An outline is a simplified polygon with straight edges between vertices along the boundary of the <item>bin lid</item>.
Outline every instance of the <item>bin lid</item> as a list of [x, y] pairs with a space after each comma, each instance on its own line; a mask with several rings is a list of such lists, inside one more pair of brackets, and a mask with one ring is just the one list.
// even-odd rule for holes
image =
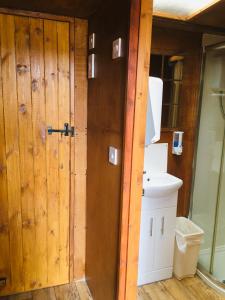
[[194, 236], [204, 235], [204, 231], [198, 226], [191, 221], [191, 220], [184, 217], [177, 217], [176, 220], [176, 233], [186, 238], [190, 238]]

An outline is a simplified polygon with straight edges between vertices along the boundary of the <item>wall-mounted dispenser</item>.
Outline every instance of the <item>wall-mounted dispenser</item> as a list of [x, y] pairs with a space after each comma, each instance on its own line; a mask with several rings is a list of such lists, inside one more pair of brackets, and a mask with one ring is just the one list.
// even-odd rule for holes
[[163, 82], [160, 78], [154, 77], [149, 77], [148, 88], [148, 97], [147, 110], [146, 131], [146, 140], [144, 144], [149, 145], [156, 142], [160, 140], [161, 124], [162, 103], [163, 87]]
[[172, 153], [176, 155], [181, 155], [183, 150], [183, 136], [184, 132], [180, 131], [174, 131], [173, 134], [173, 140], [172, 149]]

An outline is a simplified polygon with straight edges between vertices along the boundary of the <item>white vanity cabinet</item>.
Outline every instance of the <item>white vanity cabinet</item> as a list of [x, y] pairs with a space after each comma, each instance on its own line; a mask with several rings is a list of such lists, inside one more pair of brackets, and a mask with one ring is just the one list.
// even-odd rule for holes
[[172, 276], [173, 261], [176, 219], [177, 201], [177, 191], [168, 197], [156, 198], [142, 197], [142, 207], [141, 220], [140, 235], [139, 258], [138, 281], [138, 285], [141, 285], [169, 278]]

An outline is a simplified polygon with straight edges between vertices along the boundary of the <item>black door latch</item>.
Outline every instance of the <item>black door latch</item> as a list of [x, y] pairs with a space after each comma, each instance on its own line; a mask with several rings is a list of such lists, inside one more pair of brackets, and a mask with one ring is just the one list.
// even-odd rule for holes
[[68, 136], [69, 136], [73, 137], [74, 135], [74, 127], [71, 127], [68, 123], [64, 123], [64, 129], [53, 129], [52, 126], [48, 126], [48, 129], [47, 130], [49, 135], [52, 135], [52, 133], [61, 133], [61, 135]]

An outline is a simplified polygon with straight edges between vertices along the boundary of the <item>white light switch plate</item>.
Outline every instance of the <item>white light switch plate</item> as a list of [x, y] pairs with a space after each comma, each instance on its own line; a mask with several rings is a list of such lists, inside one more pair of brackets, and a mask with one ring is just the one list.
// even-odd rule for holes
[[95, 54], [90, 54], [88, 58], [88, 78], [91, 79], [96, 77], [96, 58]]
[[113, 45], [112, 58], [115, 59], [121, 57], [123, 57], [123, 42], [122, 38], [119, 38], [113, 41]]
[[109, 149], [109, 163], [113, 164], [114, 165], [118, 165], [118, 149], [117, 149], [114, 147], [110, 146]]
[[89, 50], [91, 50], [95, 48], [95, 44], [96, 38], [95, 33], [93, 33], [89, 35]]

